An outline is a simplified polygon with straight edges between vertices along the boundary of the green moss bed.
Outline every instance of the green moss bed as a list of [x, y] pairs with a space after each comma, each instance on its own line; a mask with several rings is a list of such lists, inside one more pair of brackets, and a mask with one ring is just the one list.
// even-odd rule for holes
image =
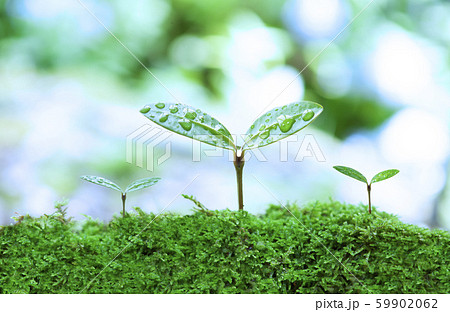
[[60, 213], [38, 218], [24, 217], [14, 225], [2, 227], [0, 231], [0, 293], [276, 293], [450, 293], [450, 234], [442, 230], [430, 230], [401, 222], [396, 216], [375, 210], [370, 216], [366, 207], [349, 205], [336, 202], [322, 203], [316, 202], [300, 208], [295, 205], [287, 206], [293, 215], [280, 206], [271, 206], [264, 215], [256, 216], [246, 212], [228, 211], [198, 211], [191, 215], [164, 214], [155, 218], [155, 214], [146, 214], [139, 209], [125, 218], [117, 217], [107, 224], [90, 219], [80, 222], [72, 222]]

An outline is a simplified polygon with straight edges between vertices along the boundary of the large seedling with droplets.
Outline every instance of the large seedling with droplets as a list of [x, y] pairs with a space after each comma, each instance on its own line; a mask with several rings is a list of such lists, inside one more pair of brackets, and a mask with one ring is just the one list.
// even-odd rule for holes
[[244, 163], [245, 163], [244, 156], [245, 151], [268, 145], [294, 134], [304, 128], [314, 120], [324, 109], [320, 104], [307, 101], [294, 103], [273, 109], [264, 114], [255, 121], [249, 128], [244, 137], [244, 144], [238, 147], [233, 137], [223, 124], [214, 118], [198, 109], [179, 103], [174, 104], [162, 103], [149, 104], [140, 110], [147, 118], [164, 128], [179, 134], [199, 141], [208, 144], [233, 151], [234, 155], [234, 164], [236, 171], [238, 191], [239, 210], [243, 210], [243, 186], [242, 179]]

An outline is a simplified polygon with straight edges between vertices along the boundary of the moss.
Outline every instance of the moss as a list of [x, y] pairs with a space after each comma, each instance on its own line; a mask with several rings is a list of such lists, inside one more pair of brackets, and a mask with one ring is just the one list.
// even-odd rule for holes
[[[271, 206], [263, 216], [256, 216], [243, 212], [228, 211], [200, 212], [185, 216], [166, 214], [158, 217], [141, 211], [126, 218], [115, 218], [107, 225], [91, 220], [80, 223], [66, 220], [57, 215], [36, 218], [24, 217], [19, 224], [3, 227], [0, 231], [0, 293], [77, 293], [83, 290], [88, 293], [450, 293], [450, 233], [440, 230], [430, 230], [402, 223], [393, 215], [376, 211], [369, 215], [366, 207], [331, 203], [314, 203], [301, 208], [294, 205], [289, 207], [295, 218], [283, 208]], [[105, 270], [104, 267], [120, 252], [119, 256]]]

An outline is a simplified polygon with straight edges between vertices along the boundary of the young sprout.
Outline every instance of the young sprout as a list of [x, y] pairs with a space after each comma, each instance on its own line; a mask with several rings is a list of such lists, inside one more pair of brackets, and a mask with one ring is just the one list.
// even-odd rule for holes
[[161, 178], [145, 178], [137, 180], [131, 183], [124, 191], [115, 183], [107, 179], [101, 177], [95, 176], [82, 176], [80, 178], [86, 181], [102, 186], [119, 191], [121, 195], [123, 207], [123, 217], [125, 217], [125, 205], [127, 193], [147, 188], [157, 183]]
[[196, 206], [192, 209], [194, 209], [194, 211], [198, 211], [206, 213], [208, 215], [212, 215], [212, 211], [211, 211], [199, 201], [192, 195], [181, 194], [183, 198], [184, 198], [191, 201]]
[[371, 214], [371, 184], [382, 181], [390, 178], [394, 176], [400, 172], [396, 169], [391, 169], [383, 171], [378, 173], [372, 178], [369, 184], [366, 177], [356, 170], [348, 167], [342, 166], [334, 166], [333, 168], [341, 173], [366, 184], [367, 188], [368, 196], [369, 210], [369, 214]]
[[313, 102], [303, 101], [302, 102], [294, 103], [273, 109], [264, 114], [255, 121], [246, 132], [243, 146], [237, 146], [233, 137], [223, 124], [214, 118], [198, 109], [179, 103], [174, 104], [166, 103], [158, 103], [147, 105], [139, 111], [146, 117], [160, 126], [176, 133], [199, 141], [207, 144], [233, 151], [234, 155], [234, 164], [236, 172], [237, 182], [239, 210], [243, 210], [243, 169], [245, 162], [244, 156], [245, 151], [268, 145], [294, 134], [304, 128], [314, 120], [323, 110], [322, 106]]

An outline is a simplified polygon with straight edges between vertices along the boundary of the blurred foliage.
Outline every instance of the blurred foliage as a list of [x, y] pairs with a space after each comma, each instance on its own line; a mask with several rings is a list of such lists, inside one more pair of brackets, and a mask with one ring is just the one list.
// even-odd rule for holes
[[[285, 209], [279, 206], [272, 206], [265, 215], [256, 216], [243, 212], [202, 210], [187, 216], [167, 214], [158, 217], [136, 208], [137, 213], [125, 218], [116, 218], [106, 225], [90, 219], [81, 224], [71, 221], [66, 214], [65, 203], [57, 203], [55, 214], [34, 218], [23, 216], [16, 218], [17, 224], [0, 228], [0, 293], [149, 293], [448, 293], [450, 289], [448, 270], [450, 262], [450, 233], [439, 230], [430, 230], [403, 223], [395, 216], [375, 210], [371, 216], [366, 211], [366, 207], [346, 205], [337, 202], [317, 203], [302, 207], [288, 206], [295, 218]], [[119, 257], [111, 263], [111, 258], [120, 253]]]
[[[113, 33], [150, 69], [164, 69], [178, 66], [171, 56], [176, 41], [187, 36], [203, 39], [209, 36], [221, 36], [226, 38], [229, 34], [229, 24], [233, 17], [242, 12], [254, 12], [266, 26], [276, 28], [287, 34], [297, 49], [286, 59], [286, 64], [299, 70], [311, 60], [308, 49], [318, 43], [298, 38], [285, 27], [283, 10], [286, 3], [281, 1], [239, 1], [157, 0], [126, 3], [121, 0], [102, 1], [95, 5], [87, 0], [86, 4]], [[0, 0], [0, 36], [3, 58], [18, 51], [27, 55], [38, 71], [59, 70], [68, 67], [95, 68], [121, 78], [122, 82], [129, 87], [137, 87], [150, 78], [144, 68], [137, 62], [102, 28], [93, 30], [83, 33], [82, 23], [97, 23], [81, 5], [63, 8], [49, 18], [32, 17], [30, 1], [20, 0], [16, 1]], [[372, 91], [360, 91], [365, 88], [355, 81], [346, 93], [334, 98], [325, 97], [323, 90], [317, 83], [317, 73], [312, 66], [303, 73], [306, 87], [306, 99], [323, 103], [328, 118], [323, 118], [316, 124], [341, 139], [356, 131], [376, 128], [394, 113], [395, 109], [386, 105]], [[371, 7], [334, 43], [347, 59], [361, 57], [357, 44], [361, 42], [361, 29], [366, 32], [362, 35], [367, 38], [376, 34], [376, 25], [388, 22], [418, 34], [430, 37], [429, 31], [424, 19], [431, 8], [445, 3], [445, 1], [433, 1], [417, 2], [405, 1], [385, 1]], [[212, 103], [220, 101], [224, 96], [223, 86], [227, 79], [222, 66], [224, 55], [218, 52], [220, 60], [215, 64], [204, 64], [195, 68], [179, 68], [185, 79], [198, 83], [210, 97]], [[347, 1], [354, 15], [361, 9], [361, 4], [356, 1]], [[432, 38], [438, 44], [442, 44], [442, 38]], [[78, 10], [69, 15], [68, 9]], [[186, 46], [187, 54], [190, 47]]]

